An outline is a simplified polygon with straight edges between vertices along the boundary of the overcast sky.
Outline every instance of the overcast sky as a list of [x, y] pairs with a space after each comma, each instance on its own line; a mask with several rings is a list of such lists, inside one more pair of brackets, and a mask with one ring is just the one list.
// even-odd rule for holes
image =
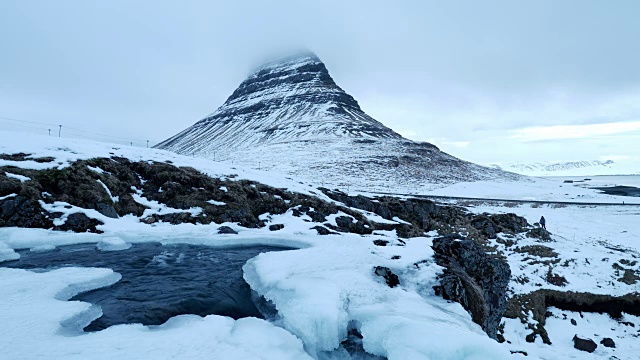
[[50, 126], [22, 123], [42, 130], [7, 124], [16, 122], [6, 118], [57, 124], [86, 131], [158, 142], [186, 128], [221, 105], [254, 66], [273, 54], [298, 46], [313, 50], [325, 63], [338, 84], [357, 99], [364, 111], [398, 132], [414, 140], [430, 141], [457, 157], [483, 163], [605, 159], [623, 160], [640, 156], [640, 1], [370, 1], [112, 1], [45, 1], [3, 0], [0, 4], [0, 127], [44, 132]]

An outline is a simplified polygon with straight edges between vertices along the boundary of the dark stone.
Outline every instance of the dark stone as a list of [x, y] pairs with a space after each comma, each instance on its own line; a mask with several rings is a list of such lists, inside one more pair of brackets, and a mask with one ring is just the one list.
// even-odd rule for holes
[[322, 226], [316, 226], [311, 228], [311, 229], [316, 230], [319, 235], [323, 235], [338, 234], [338, 233], [331, 231], [326, 228]]
[[401, 258], [401, 256], [397, 255], [395, 255], [390, 258], [393, 260], [397, 260]]
[[270, 225], [269, 228], [270, 231], [277, 231], [283, 229], [285, 226], [282, 224], [272, 224], [274, 225]]
[[96, 226], [104, 224], [101, 221], [87, 217], [84, 213], [77, 212], [69, 215], [63, 225], [53, 228], [56, 230], [70, 231], [77, 232], [83, 232], [102, 233], [102, 231], [96, 229]]
[[600, 343], [601, 344], [606, 347], [611, 348], [615, 348], [616, 346], [614, 340], [610, 338], [603, 338]]
[[[342, 232], [347, 232], [359, 234], [363, 235], [373, 233], [373, 228], [368, 224], [361, 220], [357, 220], [349, 216], [338, 216], [335, 220], [337, 226], [334, 227], [330, 225], [326, 225], [332, 227], [332, 229]], [[365, 226], [369, 225], [369, 227]]]
[[549, 242], [553, 241], [550, 235], [551, 235], [546, 229], [539, 227], [538, 228], [534, 228], [530, 230], [526, 233], [526, 236], [530, 238], [535, 238], [540, 239], [540, 240], [545, 242]]
[[389, 241], [385, 240], [378, 239], [373, 241], [374, 245], [379, 246], [387, 246], [388, 243], [389, 245]]
[[576, 335], [574, 335], [573, 340], [574, 344], [574, 348], [579, 349], [577, 350], [585, 351], [590, 353], [594, 352], [597, 347], [597, 345], [593, 340], [589, 339], [583, 339], [579, 337]]
[[511, 273], [507, 260], [489, 257], [476, 242], [468, 240], [456, 240], [451, 236], [434, 239], [432, 246], [435, 252], [436, 263], [446, 268], [439, 278], [440, 285], [435, 287], [436, 294], [443, 296], [443, 298], [459, 302], [472, 316], [473, 321], [482, 326], [483, 330], [493, 339], [497, 339], [497, 333], [502, 317], [506, 310], [506, 292]]
[[373, 269], [375, 274], [384, 278], [388, 286], [392, 288], [400, 284], [398, 276], [391, 271], [388, 267], [377, 266]]
[[237, 234], [239, 233], [231, 228], [232, 227], [226, 226], [222, 226], [218, 228], [218, 234]]
[[577, 326], [577, 324], [576, 320], [572, 318], [570, 321], [572, 325]]

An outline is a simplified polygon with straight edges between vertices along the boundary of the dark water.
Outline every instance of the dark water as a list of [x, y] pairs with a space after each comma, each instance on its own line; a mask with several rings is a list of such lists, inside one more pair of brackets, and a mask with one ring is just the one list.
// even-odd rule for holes
[[603, 194], [622, 196], [640, 197], [640, 188], [631, 186], [611, 186], [609, 187], [593, 187], [592, 189], [600, 190]]
[[80, 300], [100, 305], [104, 315], [85, 327], [85, 331], [98, 331], [117, 324], [140, 323], [147, 325], [160, 325], [175, 315], [192, 314], [203, 316], [213, 314], [228, 316], [236, 319], [244, 317], [263, 317], [252, 301], [251, 290], [242, 277], [242, 267], [247, 260], [263, 252], [288, 250], [280, 247], [258, 246], [234, 248], [215, 248], [182, 244], [164, 246], [158, 243], [135, 244], [128, 250], [109, 252], [97, 251], [94, 243], [59, 247], [55, 251], [40, 253], [21, 251], [19, 260], [1, 264], [1, 266], [28, 269], [51, 269], [70, 266], [83, 267], [103, 267], [112, 269], [122, 275], [122, 279], [114, 285], [80, 294], [70, 300]]

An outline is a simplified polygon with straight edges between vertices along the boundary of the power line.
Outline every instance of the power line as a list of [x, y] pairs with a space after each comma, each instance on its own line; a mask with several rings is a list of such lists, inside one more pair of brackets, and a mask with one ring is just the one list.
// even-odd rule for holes
[[32, 126], [20, 124], [11, 123], [7, 122], [0, 121], [0, 123], [13, 126], [18, 126], [30, 128], [41, 130], [45, 131], [49, 129], [47, 128], [43, 128]]
[[[125, 140], [132, 142], [132, 141], [144, 143], [146, 141], [148, 145], [148, 140], [130, 138], [99, 133], [83, 130], [68, 126], [64, 126], [65, 130], [69, 130], [109, 138]], [[0, 116], [0, 119], [3, 119], [13, 121], [50, 126], [59, 127], [63, 126], [59, 124], [54, 124], [31, 121], [5, 117]], [[44, 130], [50, 130], [50, 128], [41, 128], [30, 126], [24, 125], [5, 122], [0, 122], [5, 124], [12, 125], [27, 127]]]
[[1, 117], [0, 115], [0, 119], [2, 119], [14, 121], [26, 123], [41, 124], [41, 125], [54, 126], [58, 126], [58, 124], [51, 124], [38, 122], [32, 121], [22, 120], [13, 118], [5, 117]]

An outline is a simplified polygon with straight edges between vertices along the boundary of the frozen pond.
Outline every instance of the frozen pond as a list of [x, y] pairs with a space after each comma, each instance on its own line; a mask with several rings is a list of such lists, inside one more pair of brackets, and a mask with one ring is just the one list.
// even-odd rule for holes
[[1, 264], [3, 266], [41, 271], [64, 267], [99, 267], [110, 268], [122, 275], [122, 279], [113, 285], [80, 294], [71, 299], [85, 301], [101, 306], [104, 315], [85, 327], [85, 331], [99, 331], [112, 325], [130, 323], [141, 323], [145, 325], [160, 325], [173, 316], [184, 314], [206, 315], [213, 314], [228, 316], [236, 319], [244, 317], [263, 317], [252, 301], [251, 290], [243, 278], [242, 267], [247, 260], [263, 252], [288, 250], [280, 247], [262, 246], [219, 248], [183, 244], [163, 245], [156, 243], [135, 244], [127, 250], [107, 252], [97, 250], [95, 244], [86, 244], [65, 246], [46, 252], [20, 251], [21, 259]]

